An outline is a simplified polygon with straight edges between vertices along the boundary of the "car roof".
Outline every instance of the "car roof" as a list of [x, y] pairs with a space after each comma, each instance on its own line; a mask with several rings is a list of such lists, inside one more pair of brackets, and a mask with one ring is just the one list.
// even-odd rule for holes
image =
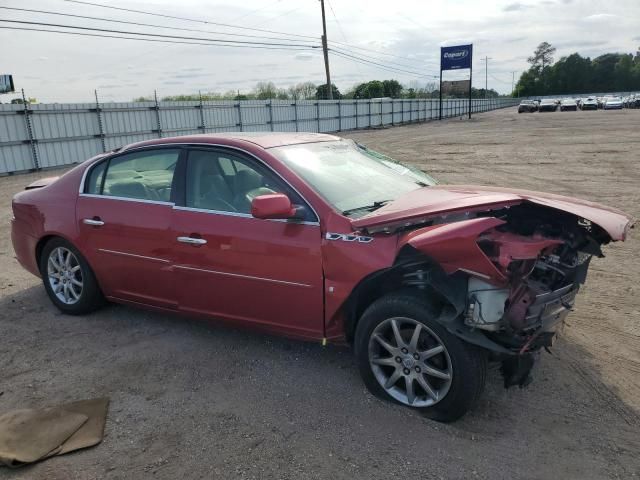
[[168, 137], [138, 142], [124, 146], [118, 151], [124, 151], [129, 149], [155, 145], [180, 144], [190, 143], [215, 144], [236, 144], [239, 142], [244, 142], [251, 143], [265, 149], [288, 145], [322, 142], [335, 141], [341, 140], [341, 138], [333, 135], [316, 133], [267, 132], [231, 132], [227, 133], [199, 134], [174, 137]]

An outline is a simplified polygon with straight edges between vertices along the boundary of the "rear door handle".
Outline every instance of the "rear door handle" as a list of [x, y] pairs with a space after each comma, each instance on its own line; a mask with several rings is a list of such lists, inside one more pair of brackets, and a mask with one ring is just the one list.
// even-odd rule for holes
[[83, 219], [83, 223], [87, 225], [94, 226], [102, 226], [106, 223], [97, 217], [91, 219], [87, 218]]
[[207, 243], [207, 240], [201, 238], [197, 238], [185, 236], [179, 236], [181, 237], [177, 237], [178, 242], [185, 243], [193, 245], [203, 245]]

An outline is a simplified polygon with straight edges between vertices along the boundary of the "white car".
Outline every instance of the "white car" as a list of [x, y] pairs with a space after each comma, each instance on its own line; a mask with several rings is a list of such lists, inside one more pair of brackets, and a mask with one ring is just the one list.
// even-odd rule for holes
[[623, 102], [621, 98], [619, 97], [607, 97], [605, 100], [603, 109], [607, 110], [616, 109], [622, 109], [623, 107]]

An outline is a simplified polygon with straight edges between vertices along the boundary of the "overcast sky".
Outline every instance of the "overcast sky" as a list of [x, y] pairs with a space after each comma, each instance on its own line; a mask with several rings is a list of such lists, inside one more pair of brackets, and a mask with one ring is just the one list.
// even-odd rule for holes
[[[395, 78], [407, 86], [413, 82], [424, 85], [438, 76], [439, 46], [473, 42], [474, 46], [474, 87], [485, 87], [484, 57], [489, 56], [488, 86], [504, 93], [511, 91], [512, 71], [519, 73], [528, 67], [526, 59], [540, 42], [547, 41], [557, 47], [556, 59], [574, 52], [593, 57], [606, 52], [635, 52], [640, 44], [640, 0], [531, 0], [527, 1], [429, 0], [326, 0], [328, 39], [381, 52], [377, 53], [334, 45], [353, 55], [368, 55], [365, 59], [424, 74], [394, 73], [330, 54], [332, 79], [342, 91], [364, 80]], [[41, 102], [91, 101], [95, 88], [103, 101], [128, 101], [137, 96], [152, 95], [155, 88], [160, 96], [205, 91], [250, 90], [258, 81], [272, 81], [282, 88], [303, 81], [324, 82], [324, 66], [320, 50], [289, 51], [157, 43], [0, 29], [0, 74], [13, 74], [16, 86]], [[321, 35], [320, 5], [318, 0], [87, 0], [97, 3], [170, 15], [317, 37]], [[272, 36], [268, 34], [76, 4], [61, 0], [0, 0], [0, 6], [42, 10], [202, 30]], [[170, 30], [0, 9], [0, 18], [182, 36], [235, 39], [218, 34]], [[0, 26], [41, 27], [0, 22]], [[0, 100], [6, 102], [12, 97], [4, 95]], [[454, 79], [450, 71], [444, 79]], [[314, 39], [297, 37], [301, 41]]]

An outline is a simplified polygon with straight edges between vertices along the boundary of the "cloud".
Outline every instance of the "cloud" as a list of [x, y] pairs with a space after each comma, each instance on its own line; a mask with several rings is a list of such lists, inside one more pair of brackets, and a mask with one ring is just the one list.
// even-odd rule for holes
[[509, 12], [522, 11], [532, 7], [532, 6], [517, 2], [515, 3], [509, 4], [505, 6], [502, 10], [505, 12]]
[[608, 44], [608, 41], [604, 40], [599, 41], [595, 40], [591, 41], [576, 41], [558, 42], [553, 45], [558, 48], [569, 49], [583, 49], [591, 47], [599, 47]]
[[317, 57], [316, 56], [310, 53], [305, 52], [299, 53], [294, 56], [295, 60], [304, 61], [308, 61], [312, 60]]
[[618, 15], [605, 13], [600, 13], [602, 14], [595, 14], [584, 17], [583, 20], [590, 22], [595, 22], [606, 21], [614, 19], [618, 17]]
[[165, 81], [161, 83], [165, 85], [182, 85], [186, 83], [183, 81]]
[[207, 73], [186, 73], [184, 74], [178, 74], [170, 75], [169, 78], [180, 79], [193, 79], [201, 77], [209, 77], [213, 76], [213, 74]]

